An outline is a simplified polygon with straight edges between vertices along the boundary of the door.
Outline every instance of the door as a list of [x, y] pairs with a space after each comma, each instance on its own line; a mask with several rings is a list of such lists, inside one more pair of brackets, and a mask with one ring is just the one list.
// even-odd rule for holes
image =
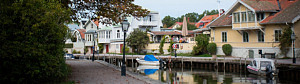
[[110, 52], [109, 51], [109, 45], [106, 45], [106, 53]]
[[120, 44], [120, 53], [122, 53], [123, 44]]

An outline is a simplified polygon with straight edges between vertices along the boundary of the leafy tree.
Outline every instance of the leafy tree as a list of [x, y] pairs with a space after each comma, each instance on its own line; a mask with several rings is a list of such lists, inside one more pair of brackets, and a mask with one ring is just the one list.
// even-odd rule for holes
[[286, 57], [287, 57], [287, 53], [290, 49], [288, 48], [291, 47], [292, 43], [291, 36], [292, 32], [291, 28], [286, 27], [288, 28], [283, 28], [283, 32], [281, 36], [279, 38], [280, 43], [279, 46], [281, 51], [281, 55], [282, 54]]
[[166, 28], [172, 26], [175, 22], [175, 18], [168, 15], [169, 16], [165, 16], [162, 21], [163, 25], [164, 23], [164, 28]]
[[[188, 30], [194, 30], [198, 28], [193, 24], [189, 24], [188, 22], [187, 27]], [[179, 30], [182, 30], [182, 27], [184, 26], [181, 26], [175, 29]]]
[[170, 43], [168, 51], [169, 52], [172, 54], [174, 50], [172, 46], [175, 42], [172, 40], [170, 40]]
[[89, 51], [88, 47], [84, 47], [84, 54], [85, 54]]
[[194, 12], [193, 13], [189, 13], [185, 14], [185, 18], [186, 16], [188, 20], [189, 17], [189, 22], [197, 22], [202, 18], [199, 18], [199, 14]]
[[65, 37], [67, 36], [67, 32], [68, 28], [64, 23], [71, 20], [70, 17], [71, 13], [70, 9], [63, 8], [61, 2], [54, 0], [2, 0], [0, 4], [0, 35], [1, 43], [0, 54], [1, 52], [0, 61], [1, 59], [0, 66], [0, 81], [3, 83], [41, 83], [58, 81], [67, 78], [68, 69], [66, 66], [63, 56], [64, 55], [63, 50], [65, 43]]
[[100, 22], [108, 24], [112, 24], [111, 22], [117, 23], [121, 22], [124, 17], [131, 15], [135, 17], [143, 17], [148, 15], [149, 13], [149, 11], [145, 9], [142, 9], [142, 7], [138, 5], [133, 4], [133, 1], [135, 0], [58, 0], [61, 1], [64, 5], [64, 7], [69, 8], [71, 8], [72, 13], [74, 13], [71, 16], [73, 20], [80, 20], [84, 18], [95, 18], [99, 19]]
[[160, 54], [164, 54], [163, 48], [165, 41], [165, 37], [164, 35], [161, 41], [159, 46], [159, 50]]
[[195, 41], [196, 39], [196, 46], [193, 47], [192, 54], [196, 55], [203, 54], [207, 53], [207, 46], [209, 43], [209, 39], [207, 35], [199, 34], [201, 35], [196, 36]]
[[206, 15], [204, 14], [209, 15], [214, 15], [219, 13], [218, 10], [214, 10], [208, 11], [210, 10], [206, 10], [201, 14], [199, 16], [199, 20], [198, 21], [204, 17]]
[[148, 46], [150, 39], [149, 41], [149, 37], [148, 37], [146, 32], [144, 32], [139, 29], [134, 29], [134, 31], [130, 33], [129, 37], [127, 37], [126, 41], [128, 46], [129, 46], [133, 49], [137, 49], [137, 51], [138, 53], [141, 49], [146, 47], [147, 44]]

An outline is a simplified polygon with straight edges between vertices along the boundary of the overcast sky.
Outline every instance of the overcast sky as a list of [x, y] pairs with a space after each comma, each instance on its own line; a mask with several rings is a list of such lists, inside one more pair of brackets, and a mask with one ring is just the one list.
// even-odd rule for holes
[[[195, 12], [199, 14], [202, 14], [204, 10], [210, 10], [217, 9], [218, 7], [218, 5], [217, 0], [135, 0], [134, 3], [143, 7], [154, 11], [158, 11], [160, 14], [162, 20], [165, 16], [169, 15], [176, 18], [184, 14], [189, 13]], [[220, 8], [225, 9], [226, 12], [237, 0], [220, 0]]]

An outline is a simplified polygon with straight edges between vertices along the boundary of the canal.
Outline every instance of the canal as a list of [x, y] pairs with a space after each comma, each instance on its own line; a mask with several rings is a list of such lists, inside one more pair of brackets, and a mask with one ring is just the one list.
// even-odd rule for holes
[[[160, 81], [164, 83], [171, 84], [299, 84], [300, 80], [300, 75], [299, 77], [300, 69], [280, 68], [276, 68], [280, 70], [279, 71], [278, 75], [272, 77], [260, 76], [253, 74], [249, 73], [245, 68], [246, 65], [244, 65], [240, 63], [236, 63], [230, 64], [231, 63], [224, 64], [221, 62], [217, 64], [217, 66], [211, 63], [194, 63], [174, 62], [174, 64], [165, 66], [166, 67], [161, 68], [158, 66], [150, 66], [140, 65], [135, 61], [137, 60], [127, 60], [126, 64], [127, 68], [126, 69], [139, 75], [145, 76], [152, 79]], [[106, 62], [120, 67], [121, 61], [121, 59], [104, 59]], [[182, 64], [179, 63], [184, 63]]]

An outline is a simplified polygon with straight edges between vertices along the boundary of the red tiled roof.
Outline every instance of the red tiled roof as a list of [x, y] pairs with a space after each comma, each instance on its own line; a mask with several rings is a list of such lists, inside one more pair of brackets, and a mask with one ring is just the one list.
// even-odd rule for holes
[[209, 25], [208, 26], [212, 27], [225, 26], [231, 26], [232, 24], [232, 16], [228, 14], [226, 14], [228, 15], [224, 14], [222, 15], [215, 20]]
[[210, 15], [204, 16], [197, 24], [196, 22], [196, 27], [199, 28], [199, 26], [205, 24], [202, 28], [206, 28], [206, 27], [208, 24], [219, 16], [219, 14], [214, 14], [216, 15]]
[[245, 3], [255, 10], [256, 11], [275, 11], [279, 10], [279, 9], [278, 5], [277, 0], [240, 0]]
[[259, 23], [263, 24], [267, 24], [282, 23], [291, 23], [293, 19], [299, 15], [300, 15], [300, 2], [299, 0], [291, 1], [285, 0], [281, 0], [280, 4], [281, 3], [282, 10], [277, 13], [266, 18], [262, 21]]
[[76, 29], [78, 30], [80, 34], [82, 39], [85, 39], [85, 34], [83, 34], [87, 31], [84, 29]]
[[[270, 24], [287, 23], [285, 22], [291, 23], [293, 19], [299, 15], [300, 15], [300, 1], [298, 0], [291, 1], [287, 0], [280, 0], [280, 2], [281, 10], [279, 11], [279, 9], [278, 5], [277, 0], [241, 0], [244, 2], [248, 5], [252, 7], [255, 11], [268, 12], [274, 11], [273, 14], [267, 17], [262, 21], [261, 20], [260, 24]], [[229, 26], [233, 25], [232, 24], [232, 16], [229, 14], [224, 14], [221, 16], [208, 26], [212, 27]], [[280, 12], [274, 12], [277, 11], [278, 11]]]
[[97, 25], [95, 26], [99, 26], [99, 20], [93, 20], [93, 22]]

